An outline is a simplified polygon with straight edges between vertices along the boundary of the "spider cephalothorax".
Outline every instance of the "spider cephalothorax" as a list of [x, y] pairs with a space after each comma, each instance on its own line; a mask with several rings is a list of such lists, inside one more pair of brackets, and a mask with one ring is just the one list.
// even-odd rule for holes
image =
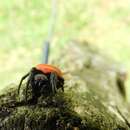
[[64, 90], [63, 86], [64, 84], [64, 80], [62, 76], [63, 76], [62, 72], [57, 68], [51, 65], [43, 64], [38, 64], [37, 66], [32, 68], [31, 71], [24, 76], [22, 78], [18, 87], [18, 93], [19, 95], [20, 88], [24, 79], [28, 77], [28, 79], [26, 84], [25, 97], [26, 101], [28, 100], [27, 97], [27, 93], [29, 89], [29, 87], [31, 87], [32, 93], [32, 101], [37, 101], [37, 98], [43, 94], [44, 96], [45, 94], [45, 96], [50, 94], [51, 93], [56, 93], [57, 91], [57, 89], [61, 88], [63, 92]]

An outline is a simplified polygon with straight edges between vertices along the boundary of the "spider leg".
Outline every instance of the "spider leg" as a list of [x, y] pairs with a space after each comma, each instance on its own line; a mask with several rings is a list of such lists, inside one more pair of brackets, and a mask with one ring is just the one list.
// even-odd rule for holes
[[36, 93], [36, 91], [34, 87], [35, 86], [34, 81], [34, 76], [35, 74], [33, 68], [30, 73], [30, 75], [26, 85], [25, 98], [26, 103], [27, 101], [27, 97], [28, 97], [27, 93], [29, 88], [29, 86], [31, 86], [32, 92], [32, 99], [28, 101], [30, 102], [28, 103], [37, 102], [37, 97], [35, 93]]
[[64, 85], [63, 87], [64, 83], [64, 79], [62, 79], [62, 83], [60, 84], [61, 86], [62, 91], [64, 92]]
[[[25, 100], [27, 103], [27, 92], [29, 88], [29, 86], [33, 79], [34, 73], [33, 72], [33, 68], [29, 74], [30, 75], [28, 79], [26, 85], [25, 96]], [[31, 86], [32, 88], [32, 83]]]
[[24, 79], [28, 76], [29, 76], [29, 73], [28, 73], [22, 77], [18, 87], [18, 94], [19, 96], [20, 88]]
[[62, 84], [62, 88], [61, 88], [64, 93], [64, 88]]
[[27, 102], [27, 93], [31, 79], [29, 78], [26, 85], [25, 98], [25, 102]]
[[51, 73], [50, 76], [50, 81], [53, 94], [54, 93], [58, 92], [57, 91], [57, 81], [58, 79], [56, 74], [55, 73]]

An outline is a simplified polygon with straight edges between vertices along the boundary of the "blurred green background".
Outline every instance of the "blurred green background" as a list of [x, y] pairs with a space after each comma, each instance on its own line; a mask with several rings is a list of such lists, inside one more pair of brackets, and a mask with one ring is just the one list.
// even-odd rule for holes
[[[106, 53], [116, 61], [122, 64], [126, 67], [126, 69], [130, 74], [130, 14], [130, 1], [128, 0], [73, 0], [65, 1], [67, 0], [57, 0], [57, 8], [58, 12], [56, 22], [56, 28], [54, 37], [54, 41], [59, 47], [63, 47], [68, 41], [73, 40], [87, 41], [98, 47], [102, 52]], [[51, 10], [51, 0], [33, 0], [29, 1], [25, 0], [1, 0], [0, 7], [0, 85], [0, 89], [12, 82], [16, 83], [31, 67], [40, 62], [41, 58], [41, 50], [42, 44], [46, 37], [48, 31], [48, 27]], [[130, 78], [126, 81], [127, 90], [127, 94], [130, 95]], [[56, 49], [55, 49], [50, 52], [56, 55]], [[129, 100], [130, 102], [130, 96], [128, 96]]]

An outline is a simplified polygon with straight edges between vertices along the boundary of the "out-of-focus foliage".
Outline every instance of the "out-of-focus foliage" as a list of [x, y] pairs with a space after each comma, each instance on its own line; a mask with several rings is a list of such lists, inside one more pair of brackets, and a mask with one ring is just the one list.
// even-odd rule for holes
[[[62, 0], [58, 0], [57, 4], [58, 10], [56, 29], [54, 39], [54, 44], [51, 46], [53, 47], [55, 43], [61, 47], [71, 39], [85, 40], [99, 47], [103, 52], [107, 52], [110, 56], [123, 64], [130, 73], [130, 60], [129, 62], [130, 52], [129, 50], [130, 46], [130, 24], [130, 18], [129, 14], [130, 8], [129, 9], [130, 1], [128, 0], [92, 0], [89, 1], [85, 0], [68, 0], [70, 1]], [[22, 0], [13, 0], [10, 2], [9, 0], [1, 1], [0, 8], [0, 70], [0, 78], [1, 86], [4, 86], [12, 82], [16, 82], [26, 72], [34, 65], [40, 62], [41, 56], [41, 47], [43, 41], [46, 37], [51, 9], [51, 1], [41, 0], [34, 0], [30, 1]], [[51, 53], [55, 55], [58, 50], [54, 48]], [[130, 85], [129, 80], [128, 81], [127, 86]], [[130, 88], [128, 88], [129, 92], [130, 95]]]

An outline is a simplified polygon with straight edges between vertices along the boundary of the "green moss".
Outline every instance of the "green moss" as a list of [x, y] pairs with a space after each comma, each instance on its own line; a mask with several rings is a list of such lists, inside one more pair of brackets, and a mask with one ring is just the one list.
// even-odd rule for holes
[[[68, 52], [68, 55], [64, 55], [64, 63], [62, 60], [58, 63], [64, 64], [68, 70], [69, 74], [65, 75], [65, 83], [64, 87], [66, 92], [62, 92], [60, 89], [55, 95], [51, 95], [46, 97], [42, 96], [38, 98], [38, 103], [33, 105], [26, 104], [24, 103], [25, 97], [25, 85], [22, 86], [20, 95], [18, 99], [17, 90], [17, 86], [14, 85], [14, 89], [9, 89], [1, 94], [0, 99], [1, 103], [0, 104], [0, 108], [7, 108], [3, 110], [4, 112], [8, 111], [11, 112], [4, 116], [0, 115], [0, 120], [2, 120], [1, 124], [2, 128], [15, 128], [20, 129], [24, 128], [34, 130], [61, 130], [73, 127], [77, 127], [81, 130], [127, 130], [128, 128], [124, 120], [118, 112], [116, 108], [118, 106], [122, 112], [128, 110], [122, 106], [127, 106], [118, 90], [118, 87], [116, 83], [116, 78], [117, 70], [113, 68], [114, 69], [110, 69], [113, 67], [112, 62], [108, 63], [108, 59], [94, 49], [90, 46], [84, 43], [82, 44], [77, 44], [72, 51], [70, 49], [73, 44], [70, 44], [70, 47], [65, 49], [66, 52]], [[74, 62], [72, 64], [72, 58]], [[82, 56], [86, 55], [86, 57]], [[31, 96], [31, 92], [29, 95]]]

